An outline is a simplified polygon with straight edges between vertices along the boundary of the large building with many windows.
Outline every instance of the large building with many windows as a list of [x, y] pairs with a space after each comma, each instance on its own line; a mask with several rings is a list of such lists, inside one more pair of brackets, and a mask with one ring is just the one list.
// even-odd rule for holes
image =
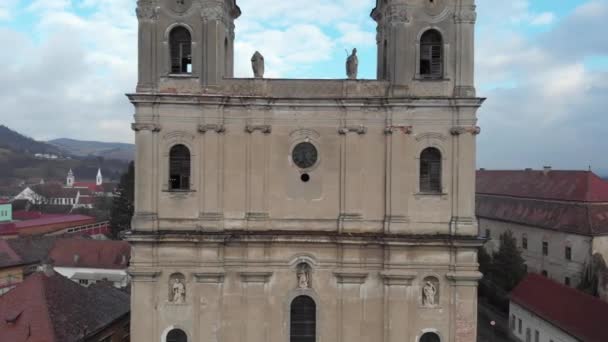
[[356, 54], [348, 58], [348, 79], [264, 79], [262, 57], [258, 53], [252, 59], [255, 78], [234, 78], [234, 22], [242, 13], [234, 0], [138, 0], [139, 80], [135, 93], [127, 95], [135, 107], [136, 165], [135, 213], [131, 230], [124, 235], [133, 246], [130, 273], [132, 277], [132, 341], [302, 342], [327, 341], [377, 342], [468, 342], [476, 340], [478, 263], [476, 249], [482, 245], [474, 212], [475, 158], [477, 111], [484, 100], [476, 97], [474, 82], [474, 29], [476, 17], [474, 0], [379, 0], [370, 15], [377, 22], [378, 67], [376, 80], [356, 80]]
[[511, 231], [524, 258], [529, 272], [539, 273], [569, 286], [575, 287], [579, 285], [586, 264], [590, 263], [592, 255], [598, 253], [605, 259], [608, 257], [608, 183], [590, 171], [559, 171], [547, 167], [543, 170], [523, 170], [499, 171], [481, 170], [477, 172], [477, 214], [481, 233], [488, 238], [487, 249], [498, 249], [500, 235], [507, 231]]

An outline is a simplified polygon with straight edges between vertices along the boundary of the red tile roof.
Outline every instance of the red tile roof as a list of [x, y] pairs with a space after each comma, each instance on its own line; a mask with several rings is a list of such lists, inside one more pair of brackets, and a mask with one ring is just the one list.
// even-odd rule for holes
[[590, 342], [608, 342], [608, 303], [572, 288], [563, 285], [537, 274], [529, 274], [510, 294], [511, 301], [530, 311], [581, 341]]
[[49, 215], [45, 214], [40, 218], [10, 223], [0, 224], [0, 235], [11, 235], [18, 233], [22, 235], [41, 234], [49, 233], [72, 227], [95, 223], [96, 218], [84, 215]]
[[578, 234], [594, 236], [608, 234], [608, 183], [589, 171], [477, 171], [477, 182], [476, 213], [478, 217], [509, 222]]
[[0, 240], [0, 268], [16, 266], [24, 264], [24, 262], [15, 251], [11, 247], [7, 240]]
[[48, 276], [42, 273], [36, 273], [27, 278], [15, 288], [0, 298], [0, 340], [15, 342], [53, 342], [78, 341], [103, 328], [129, 313], [129, 295], [121, 291], [108, 286], [99, 286], [83, 287], [58, 274]]
[[97, 182], [74, 182], [73, 188], [85, 188], [92, 192], [104, 192], [104, 190], [103, 186], [99, 186], [95, 183]]
[[600, 178], [591, 171], [539, 171], [527, 170], [499, 171], [479, 170], [477, 174], [477, 194], [487, 194], [529, 198], [584, 202], [608, 202], [608, 182]]
[[130, 245], [125, 241], [108, 241], [77, 239], [58, 239], [48, 256], [53, 260], [55, 266], [62, 267], [75, 267], [92, 268], [115, 269], [126, 269], [130, 258]]

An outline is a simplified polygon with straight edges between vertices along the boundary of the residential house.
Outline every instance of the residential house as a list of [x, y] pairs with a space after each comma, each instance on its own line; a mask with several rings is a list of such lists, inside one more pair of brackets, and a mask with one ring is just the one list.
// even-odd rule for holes
[[89, 287], [80, 286], [61, 275], [45, 268], [44, 272], [38, 272], [30, 276], [8, 293], [0, 298], [0, 341], [23, 342], [57, 342], [80, 341], [110, 342], [129, 341], [130, 303], [130, 298], [129, 294], [106, 284], [99, 284]]
[[12, 221], [12, 206], [10, 202], [4, 200], [0, 200], [0, 222], [8, 222]]
[[53, 264], [55, 271], [76, 282], [84, 286], [88, 286], [96, 283], [100, 281], [108, 281], [118, 288], [123, 288], [129, 286], [129, 277], [127, 273], [127, 269], [130, 257], [130, 245], [125, 241], [109, 241], [78, 239], [57, 239], [49, 254], [49, 258]]
[[510, 293], [510, 304], [509, 317], [511, 334], [517, 341], [534, 342], [608, 342], [608, 303], [601, 300], [537, 274], [532, 273], [522, 280], [516, 288]]

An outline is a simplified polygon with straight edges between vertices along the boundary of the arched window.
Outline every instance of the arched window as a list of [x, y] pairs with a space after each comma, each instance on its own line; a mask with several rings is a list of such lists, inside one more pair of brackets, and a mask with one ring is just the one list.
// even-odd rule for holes
[[427, 332], [422, 335], [419, 341], [420, 342], [440, 342], [440, 337], [435, 333], [431, 332]]
[[172, 29], [169, 36], [170, 44], [171, 66], [171, 73], [192, 73], [192, 61], [191, 48], [192, 44], [190, 32], [184, 27], [179, 26]]
[[173, 329], [167, 334], [166, 341], [167, 342], [187, 342], [187, 337], [186, 333], [182, 330], [178, 329]]
[[291, 304], [290, 340], [290, 342], [315, 342], [316, 336], [316, 304], [309, 296], [299, 296], [294, 299]]
[[180, 144], [172, 147], [170, 151], [169, 172], [169, 190], [190, 190], [190, 150], [185, 146]]
[[427, 193], [442, 193], [441, 170], [441, 153], [438, 149], [430, 147], [422, 151], [420, 158], [420, 192]]
[[420, 75], [424, 78], [439, 79], [443, 77], [443, 42], [441, 34], [437, 30], [431, 29], [422, 34], [420, 45]]

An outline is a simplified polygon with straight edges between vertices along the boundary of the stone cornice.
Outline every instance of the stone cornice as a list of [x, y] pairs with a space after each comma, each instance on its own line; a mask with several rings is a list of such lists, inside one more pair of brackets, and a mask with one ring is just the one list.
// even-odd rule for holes
[[128, 270], [128, 273], [134, 282], [155, 282], [162, 272], [158, 270]]
[[272, 272], [240, 272], [239, 274], [241, 278], [242, 282], [249, 283], [267, 283], [272, 275], [274, 273]]
[[225, 108], [232, 107], [246, 107], [250, 108], [263, 107], [264, 109], [285, 107], [290, 108], [376, 108], [380, 109], [391, 108], [432, 108], [443, 107], [447, 108], [456, 107], [465, 107], [478, 108], [486, 100], [482, 98], [469, 97], [457, 98], [448, 97], [424, 98], [394, 97], [361, 98], [355, 97], [338, 97], [328, 98], [310, 97], [292, 98], [254, 97], [243, 95], [186, 94], [158, 93], [139, 93], [126, 95], [133, 104], [169, 104], [206, 105], [215, 107], [220, 106]]
[[226, 231], [209, 231], [192, 230], [188, 231], [128, 231], [124, 236], [126, 240], [136, 243], [152, 243], [165, 242], [188, 243], [216, 243], [241, 242], [249, 242], [300, 243], [360, 245], [401, 246], [449, 246], [465, 248], [476, 248], [482, 245], [484, 240], [476, 236], [422, 235], [407, 235], [376, 233], [346, 234], [325, 231], [302, 233], [295, 233], [291, 231]]
[[161, 126], [160, 124], [152, 123], [132, 123], [131, 126], [132, 130], [136, 132], [148, 130], [148, 131], [157, 132], [161, 131]]
[[334, 275], [337, 279], [338, 284], [364, 284], [368, 276], [368, 273], [360, 272], [334, 272]]
[[483, 277], [483, 274], [477, 271], [459, 271], [455, 272], [450, 272], [446, 274], [446, 278], [460, 286], [477, 286], [478, 281]]
[[225, 273], [223, 272], [218, 271], [216, 272], [197, 272], [193, 273], [193, 275], [197, 283], [219, 284], [224, 282]]
[[198, 130], [199, 132], [204, 134], [208, 132], [209, 131], [213, 131], [219, 134], [224, 133], [225, 133], [226, 130], [224, 125], [222, 124], [207, 124], [205, 125], [200, 125], [198, 126]]
[[385, 285], [393, 286], [391, 285], [407, 286], [411, 285], [412, 281], [416, 278], [417, 274], [413, 272], [393, 271], [384, 271], [380, 273], [380, 277], [381, 276]]

